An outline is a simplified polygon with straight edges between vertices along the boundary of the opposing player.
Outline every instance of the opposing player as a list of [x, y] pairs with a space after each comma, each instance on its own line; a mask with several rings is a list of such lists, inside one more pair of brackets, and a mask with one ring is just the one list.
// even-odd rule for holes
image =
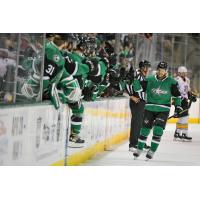
[[180, 66], [178, 69], [178, 75], [176, 78], [176, 79], [178, 83], [178, 87], [181, 95], [181, 99], [182, 99], [181, 105], [183, 109], [183, 112], [178, 116], [178, 120], [176, 124], [176, 129], [174, 135], [174, 140], [181, 139], [181, 140], [190, 141], [192, 140], [192, 137], [188, 135], [188, 126], [189, 112], [188, 112], [192, 102], [195, 101], [196, 101], [196, 99], [193, 95], [190, 88], [190, 81], [188, 77], [187, 76], [187, 68], [184, 66]]

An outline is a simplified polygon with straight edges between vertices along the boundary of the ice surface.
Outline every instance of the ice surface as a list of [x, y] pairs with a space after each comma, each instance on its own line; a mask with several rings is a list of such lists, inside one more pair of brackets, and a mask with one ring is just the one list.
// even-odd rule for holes
[[[146, 166], [150, 165], [157, 166], [196, 166], [194, 165], [200, 166], [200, 124], [189, 124], [189, 134], [193, 137], [192, 142], [183, 142], [173, 141], [173, 137], [175, 128], [175, 124], [167, 124], [166, 128], [159, 147], [152, 160], [148, 161], [145, 161], [145, 152], [136, 160], [134, 160], [133, 153], [128, 151], [128, 141], [115, 147], [112, 151], [108, 151], [98, 154], [90, 160], [82, 165], [89, 166], [135, 166], [139, 165]], [[149, 140], [153, 136], [150, 133], [147, 143], [150, 145]]]

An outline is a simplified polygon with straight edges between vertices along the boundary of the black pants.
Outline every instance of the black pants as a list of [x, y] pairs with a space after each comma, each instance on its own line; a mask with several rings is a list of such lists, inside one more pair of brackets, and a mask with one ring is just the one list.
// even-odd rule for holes
[[130, 107], [132, 116], [131, 119], [131, 126], [129, 142], [129, 147], [133, 147], [136, 146], [137, 142], [138, 142], [138, 138], [140, 134], [140, 130], [142, 126], [144, 112], [145, 102], [146, 101], [140, 100], [140, 102], [138, 103], [133, 102], [130, 98]]

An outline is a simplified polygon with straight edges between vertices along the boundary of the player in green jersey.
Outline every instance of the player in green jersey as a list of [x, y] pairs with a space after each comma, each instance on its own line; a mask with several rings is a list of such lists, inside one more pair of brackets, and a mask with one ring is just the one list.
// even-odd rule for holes
[[140, 135], [138, 140], [137, 149], [133, 154], [135, 158], [139, 157], [142, 152], [148, 136], [150, 133], [150, 131], [153, 127], [153, 136], [151, 142], [151, 147], [146, 155], [147, 160], [152, 158], [158, 147], [162, 137], [169, 114], [171, 105], [171, 98], [173, 97], [175, 104], [175, 112], [179, 113], [182, 111], [180, 93], [177, 86], [177, 81], [172, 77], [167, 75], [167, 67], [168, 67], [166, 62], [160, 62], [157, 67], [156, 75], [147, 76], [144, 81], [139, 82], [138, 80], [134, 80], [133, 85], [136, 92], [142, 90], [146, 92], [147, 100], [145, 107], [143, 122], [142, 128], [140, 132]]
[[[81, 96], [81, 92], [78, 81], [70, 74], [66, 71], [65, 66], [65, 59], [61, 53], [60, 49], [62, 49], [64, 45], [62, 35], [58, 34], [47, 34], [47, 40], [45, 46], [45, 60], [44, 64], [43, 85], [43, 99], [50, 99], [52, 103], [57, 110], [60, 106], [60, 102], [67, 104], [75, 104], [80, 101]], [[31, 91], [34, 85], [39, 84], [39, 80], [40, 78], [38, 74], [34, 73], [31, 79], [27, 81], [27, 82], [24, 86], [24, 90], [29, 94], [31, 94], [30, 90]], [[73, 134], [73, 139], [69, 139], [76, 143], [84, 143], [84, 140], [80, 139], [78, 135], [80, 131], [72, 131], [74, 135]], [[71, 121], [71, 126], [73, 129], [73, 121]], [[79, 110], [82, 110], [82, 107], [80, 106]], [[28, 95], [29, 97], [32, 95]], [[72, 138], [71, 136], [70, 134], [70, 138]]]

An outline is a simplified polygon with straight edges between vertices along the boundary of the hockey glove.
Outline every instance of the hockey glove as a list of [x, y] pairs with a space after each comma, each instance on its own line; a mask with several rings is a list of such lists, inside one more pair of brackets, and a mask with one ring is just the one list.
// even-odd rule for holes
[[91, 87], [85, 87], [82, 92], [84, 96], [84, 100], [87, 101], [93, 101], [93, 93], [95, 93], [95, 90], [98, 88], [94, 85]]
[[69, 95], [67, 97], [68, 101], [72, 103], [77, 102], [81, 99], [81, 90], [78, 86], [77, 88], [73, 89]]
[[84, 64], [88, 65], [89, 69], [89, 75], [96, 76], [98, 75], [100, 71], [100, 67], [97, 59], [87, 60], [87, 59], [83, 61], [83, 65]]
[[183, 110], [184, 109], [180, 106], [176, 106], [175, 109], [175, 111], [174, 116], [179, 117], [181, 114]]
[[197, 100], [197, 96], [192, 92], [188, 92], [188, 96], [189, 100], [193, 101], [191, 102], [196, 102]]

